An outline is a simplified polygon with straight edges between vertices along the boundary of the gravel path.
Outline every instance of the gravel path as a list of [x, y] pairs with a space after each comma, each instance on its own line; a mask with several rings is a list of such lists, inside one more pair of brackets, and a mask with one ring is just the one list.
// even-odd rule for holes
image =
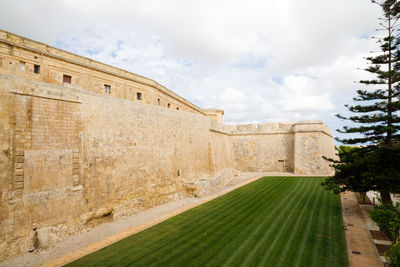
[[265, 176], [296, 176], [291, 173], [276, 173], [254, 172], [247, 173], [243, 172], [234, 179], [231, 183], [224, 187], [220, 188], [217, 192], [212, 195], [206, 196], [199, 198], [187, 198], [171, 202], [137, 213], [137, 214], [99, 225], [89, 231], [71, 236], [47, 249], [41, 249], [37, 250], [32, 253], [25, 253], [13, 258], [0, 263], [0, 267], [11, 266], [34, 266], [41, 265], [66, 254], [69, 252], [85, 248], [91, 244], [101, 241], [109, 237], [128, 230], [132, 228], [147, 224], [160, 218], [165, 217], [175, 211], [193, 207], [217, 197], [245, 184], [248, 181]]

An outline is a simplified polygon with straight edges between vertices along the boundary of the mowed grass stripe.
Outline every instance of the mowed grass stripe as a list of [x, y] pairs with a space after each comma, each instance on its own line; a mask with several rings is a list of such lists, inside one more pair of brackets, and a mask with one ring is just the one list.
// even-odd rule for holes
[[[310, 217], [309, 216], [310, 221], [307, 225], [306, 229], [305, 229], [303, 237], [300, 245], [297, 249], [298, 253], [297, 259], [295, 263], [295, 266], [300, 266], [305, 255], [309, 254], [305, 254], [306, 244], [308, 240], [309, 236], [311, 232], [311, 227], [314, 226], [314, 217], [316, 213], [315, 211], [317, 210], [317, 205], [321, 205], [320, 201], [322, 190], [318, 190], [318, 194], [315, 201], [314, 202], [314, 206], [313, 204], [312, 209]], [[309, 265], [309, 262], [306, 264]]]
[[[194, 258], [196, 265], [201, 265], [201, 256], [208, 258], [215, 256], [218, 246], [218, 242], [216, 240], [225, 238], [227, 242], [232, 239], [232, 235], [227, 241], [225, 232], [240, 232], [246, 227], [247, 219], [252, 216], [256, 217], [261, 215], [257, 211], [262, 210], [262, 206], [264, 206], [268, 203], [268, 199], [272, 197], [268, 194], [262, 194], [263, 198], [257, 201], [255, 205], [253, 201], [249, 204], [250, 201], [246, 203], [247, 205], [238, 210], [237, 214], [231, 214], [222, 221], [217, 222], [213, 225], [210, 228], [198, 241], [185, 244], [185, 250], [175, 251], [175, 256], [179, 254], [184, 255], [184, 256], [177, 258], [177, 257], [173, 260], [161, 262], [161, 265], [167, 265], [171, 264], [175, 266], [178, 266], [185, 263], [187, 259]], [[212, 253], [207, 253], [206, 248], [212, 245], [215, 249]], [[172, 254], [170, 258], [174, 258]], [[207, 259], [204, 263], [207, 263]]]
[[[208, 209], [203, 206], [198, 207], [188, 211], [180, 215], [165, 221], [166, 224], [161, 224], [149, 228], [150, 232], [145, 234], [142, 232], [128, 238], [124, 240], [126, 244], [122, 244], [121, 248], [123, 251], [119, 256], [122, 261], [127, 257], [132, 260], [132, 255], [135, 255], [135, 261], [139, 261], [142, 259], [137, 257], [141, 254], [143, 258], [147, 258], [147, 254], [159, 249], [161, 241], [170, 245], [166, 247], [172, 247], [171, 238], [175, 237], [174, 241], [183, 242], [182, 238], [187, 238], [191, 232], [195, 231], [197, 227], [204, 225], [213, 217], [217, 219], [225, 213], [236, 209], [237, 204], [248, 198], [247, 193], [252, 193], [259, 183], [257, 181], [247, 188], [242, 188], [244, 189], [237, 192], [233, 191], [232, 193], [236, 193], [220, 199], [220, 203], [216, 203]], [[279, 179], [272, 179], [271, 183], [261, 184], [263, 190], [270, 191], [274, 190], [274, 186], [280, 182]], [[104, 256], [111, 256], [115, 253], [110, 249]], [[141, 246], [136, 246], [132, 251], [132, 242], [141, 244]], [[126, 253], [125, 253], [123, 248], [127, 248]], [[229, 204], [227, 208], [221, 209]], [[187, 216], [190, 220], [186, 220]], [[131, 243], [130, 239], [134, 239]]]
[[[217, 198], [210, 207], [218, 207], [212, 212], [209, 211], [207, 203], [174, 217], [156, 226], [151, 227], [145, 231], [132, 236], [120, 241], [121, 245], [119, 254], [115, 255], [114, 251], [106, 248], [99, 251], [103, 256], [106, 262], [108, 257], [113, 257], [117, 263], [128, 261], [138, 266], [139, 265], [145, 266], [149, 261], [153, 262], [165, 255], [172, 249], [174, 249], [176, 244], [184, 244], [187, 239], [191, 239], [194, 231], [198, 231], [208, 227], [207, 223], [213, 218], [220, 221], [228, 213], [234, 212], [239, 204], [243, 203], [243, 196], [247, 199], [252, 193], [257, 192], [256, 196], [261, 195], [263, 191], [274, 191], [275, 183], [279, 186], [286, 186], [280, 180], [275, 178], [269, 183], [252, 183], [247, 187], [241, 187], [245, 190], [236, 190], [226, 195], [226, 198]], [[196, 213], [201, 215], [200, 220], [191, 218]], [[186, 227], [182, 228], [179, 222], [186, 221]], [[155, 235], [164, 235], [163, 238], [153, 238]], [[143, 246], [136, 246], [133, 244], [142, 244]], [[149, 255], [156, 255], [153, 257], [149, 257]], [[178, 220], [177, 224], [173, 223]], [[139, 240], [135, 239], [139, 236]], [[270, 178], [262, 178], [265, 179], [272, 179]]]
[[[270, 221], [276, 213], [276, 212], [281, 211], [281, 208], [291, 203], [285, 202], [291, 198], [291, 201], [295, 201], [297, 194], [291, 195], [292, 192], [296, 190], [300, 193], [302, 191], [297, 189], [297, 183], [293, 185], [292, 191], [288, 192], [285, 192], [285, 198], [281, 199], [277, 205], [273, 205], [276, 201], [276, 199], [270, 202], [269, 205], [270, 206], [276, 207], [271, 210], [267, 209], [268, 215], [264, 218], [262, 218], [262, 221], [256, 224], [256, 228], [251, 229], [251, 232], [245, 234], [244, 240], [242, 241], [238, 247], [234, 248], [233, 252], [230, 256], [225, 262], [223, 266], [229, 266], [237, 261], [235, 259], [240, 257], [239, 253], [247, 254], [243, 251], [245, 247], [251, 247], [249, 243], [252, 241], [255, 236], [259, 233], [262, 228], [270, 225], [271, 221]], [[298, 180], [299, 183], [302, 180]]]
[[[316, 183], [312, 185], [314, 186], [307, 188], [309, 189], [308, 193], [304, 191], [301, 201], [300, 199], [292, 209], [290, 214], [284, 218], [284, 221], [279, 224], [276, 224], [277, 228], [273, 233], [268, 236], [264, 236], [262, 243], [263, 247], [257, 251], [257, 257], [253, 260], [254, 264], [251, 265], [265, 266], [268, 260], [268, 265], [271, 261], [271, 257], [273, 261], [276, 259], [275, 255], [282, 254], [282, 247], [277, 243], [283, 240], [287, 240], [286, 235], [293, 230], [296, 219], [300, 215], [302, 210], [300, 209], [299, 205], [305, 205], [311, 197], [311, 193], [315, 188]], [[270, 243], [270, 239], [273, 239], [272, 243]], [[268, 243], [266, 246], [266, 241]], [[273, 257], [270, 256], [273, 255]]]
[[[281, 236], [284, 231], [288, 231], [290, 234], [288, 238], [286, 237], [283, 239], [287, 242], [284, 245], [283, 250], [279, 253], [283, 256], [279, 258], [278, 257], [278, 262], [275, 267], [278, 267], [283, 266], [284, 259], [285, 259], [284, 255], [286, 255], [291, 247], [292, 242], [295, 236], [299, 231], [299, 229], [303, 227], [306, 221], [303, 218], [304, 215], [309, 208], [309, 204], [312, 199], [312, 194], [309, 194], [309, 196], [302, 208], [298, 217], [297, 220], [294, 220], [295, 223], [291, 228], [289, 232], [288, 229], [282, 227], [279, 232], [279, 233], [275, 238], [272, 245], [271, 244], [272, 249], [280, 239], [282, 241]], [[273, 249], [269, 250], [268, 251], [260, 265], [264, 264], [268, 258], [269, 254], [273, 251], [271, 250]], [[319, 185], [315, 184], [315, 186]]]
[[[221, 230], [221, 232], [216, 240], [212, 245], [215, 248], [214, 253], [202, 253], [196, 258], [196, 262], [200, 266], [208, 266], [211, 260], [213, 264], [214, 263], [219, 262], [221, 265], [227, 262], [226, 257], [227, 252], [231, 253], [237, 249], [237, 245], [235, 240], [241, 240], [242, 244], [244, 243], [243, 241], [250, 235], [259, 224], [265, 221], [268, 213], [272, 214], [272, 211], [267, 209], [268, 206], [270, 206], [270, 201], [264, 201], [263, 199], [262, 205], [258, 207], [259, 213], [254, 212], [254, 213], [248, 216], [244, 216], [243, 220], [237, 221], [235, 222], [235, 226], [227, 230], [237, 232], [237, 235], [234, 237], [226, 235]], [[279, 209], [279, 206], [275, 206], [275, 209]], [[204, 244], [205, 246], [210, 244]], [[224, 226], [224, 230], [226, 229]]]
[[[228, 204], [227, 208], [217, 215], [219, 216], [212, 217], [207, 222], [200, 224], [196, 222], [193, 225], [193, 231], [190, 231], [190, 234], [182, 235], [179, 234], [180, 239], [171, 241], [172, 240], [165, 240], [165, 245], [168, 244], [168, 246], [162, 246], [163, 244], [158, 244], [157, 249], [157, 253], [162, 255], [159, 260], [147, 258], [147, 261], [139, 261], [134, 263], [145, 266], [151, 264], [164, 266], [170, 264], [179, 258], [177, 254], [182, 256], [194, 253], [197, 248], [194, 244], [200, 243], [209, 236], [213, 235], [219, 229], [215, 225], [224, 224], [231, 218], [234, 218], [243, 214], [249, 209], [254, 202], [257, 203], [266, 195], [264, 187], [260, 187], [255, 195], [252, 202], [247, 201], [234, 205]], [[283, 183], [277, 186], [283, 187], [287, 183]]]
[[[299, 253], [293, 253], [293, 249], [298, 249], [303, 243], [309, 246], [309, 253], [318, 258], [308, 262], [307, 267], [310, 263], [319, 265], [328, 263], [333, 266], [347, 266], [345, 243], [341, 218], [340, 199], [319, 186], [323, 178], [282, 177], [278, 178], [263, 178], [198, 207], [181, 214], [137, 234], [120, 241], [70, 264], [72, 266], [223, 266], [226, 262], [230, 266], [253, 266], [264, 262], [263, 266], [274, 266], [283, 258], [283, 266], [294, 266], [297, 260], [303, 267], [307, 261], [298, 260]], [[329, 239], [317, 240], [317, 233], [333, 237]], [[307, 230], [310, 223], [312, 226], [308, 235], [300, 231]], [[237, 251], [232, 259], [227, 262], [233, 251]], [[291, 244], [284, 243], [291, 239]], [[247, 258], [249, 254], [254, 255], [249, 259]]]
[[[286, 235], [281, 238], [273, 250], [273, 256], [269, 259], [268, 264], [275, 263], [277, 266], [279, 262], [283, 266], [294, 265], [293, 261], [298, 257], [297, 252], [299, 244], [302, 240], [304, 232], [310, 222], [310, 217], [313, 210], [313, 205], [317, 200], [316, 193], [320, 192], [319, 188], [319, 184], [315, 184], [317, 185], [316, 190], [311, 191], [309, 194], [311, 198], [310, 201], [312, 203], [305, 203], [304, 206], [305, 210], [302, 216], [297, 217], [293, 225], [296, 223], [299, 223], [299, 227], [297, 229], [293, 226], [293, 228], [289, 228], [285, 233]], [[291, 238], [288, 237], [290, 234]]]
[[[211, 226], [213, 221], [220, 222], [229, 214], [240, 213], [240, 206], [246, 201], [242, 201], [238, 203], [235, 201], [225, 205], [217, 211], [213, 213], [209, 212], [205, 209], [202, 213], [206, 219], [198, 221], [192, 221], [189, 227], [185, 228], [185, 232], [181, 230], [174, 232], [173, 237], [170, 232], [170, 236], [159, 242], [154, 242], [152, 246], [147, 248], [147, 250], [141, 250], [142, 257], [137, 259], [137, 255], [132, 258], [132, 254], [128, 255], [134, 264], [143, 265], [153, 264], [158, 260], [155, 258], [149, 258], [146, 256], [150, 253], [157, 252], [158, 255], [168, 255], [169, 258], [172, 254], [172, 250], [176, 252], [182, 246], [186, 245], [195, 236], [199, 237], [199, 233], [202, 233]], [[256, 200], [263, 195], [263, 191], [273, 190], [273, 187], [264, 185], [255, 197]], [[277, 185], [280, 186], [285, 186], [285, 183]], [[163, 257], [158, 257], [162, 260], [166, 259]], [[187, 214], [182, 214], [183, 218]]]
[[[319, 207], [318, 214], [318, 222], [316, 230], [317, 230], [315, 235], [314, 233], [314, 240], [312, 243], [311, 251], [313, 251], [317, 249], [317, 248], [321, 246], [323, 239], [328, 238], [324, 229], [326, 229], [327, 228], [323, 225], [324, 219], [324, 217], [328, 216], [327, 211], [328, 213], [327, 204], [328, 206], [330, 201], [327, 201], [329, 196], [329, 195], [324, 192], [323, 197], [323, 201], [322, 199], [321, 204]], [[318, 263], [319, 257], [312, 257], [311, 260], [311, 267], [314, 267], [319, 265]]]
[[[274, 191], [271, 195], [269, 192], [263, 193], [261, 189], [261, 198], [255, 199], [257, 204], [249, 204], [249, 202], [246, 203], [247, 205], [237, 209], [237, 212], [229, 214], [224, 220], [218, 221], [218, 220], [205, 231], [200, 238], [194, 242], [189, 242], [179, 250], [174, 251], [167, 260], [161, 262], [160, 265], [171, 265], [169, 264], [177, 265], [184, 264], [189, 259], [194, 258], [196, 263], [200, 265], [204, 265], [208, 262], [209, 258], [215, 256], [214, 252], [220, 250], [231, 238], [224, 233], [229, 232], [235, 232], [242, 231], [247, 222], [259, 214], [255, 211], [262, 209], [262, 206], [265, 206], [269, 198], [274, 198], [279, 192]], [[207, 253], [206, 247], [211, 246], [215, 247], [213, 253]], [[177, 255], [182, 255], [181, 257], [177, 257]], [[290, 181], [288, 180], [285, 185]]]
[[[329, 227], [325, 228], [326, 238], [323, 239], [321, 250], [325, 252], [329, 252], [332, 251], [332, 243], [334, 243], [329, 241], [332, 239], [332, 235], [333, 229], [332, 231], [333, 214], [335, 213], [331, 212], [333, 205], [334, 197], [330, 196], [328, 211], [329, 215], [328, 226]], [[334, 253], [324, 253], [327, 254], [328, 261], [331, 262], [333, 259]], [[342, 228], [342, 223], [340, 225]], [[347, 261], [347, 256], [346, 258], [346, 263]]]
[[[259, 224], [252, 232], [251, 234], [247, 236], [233, 252], [230, 256], [226, 261], [223, 266], [229, 266], [237, 262], [241, 259], [245, 259], [244, 266], [247, 262], [246, 261], [247, 258], [251, 258], [257, 249], [257, 241], [259, 236], [270, 233], [272, 228], [270, 227], [274, 222], [274, 220], [279, 219], [283, 213], [293, 202], [297, 201], [297, 196], [301, 194], [304, 186], [306, 185], [305, 180], [303, 180], [300, 188], [297, 188], [297, 183], [293, 186], [291, 191], [286, 192], [286, 197], [280, 201], [280, 202], [267, 216], [264, 221]], [[268, 227], [267, 232], [262, 230]], [[279, 211], [280, 213], [277, 217], [275, 216]], [[292, 192], [295, 192], [295, 194], [291, 195]], [[283, 210], [281, 209], [283, 206]]]
[[345, 235], [343, 229], [344, 229], [343, 224], [342, 218], [340, 197], [339, 195], [335, 195], [336, 201], [333, 202], [333, 206], [331, 210], [336, 211], [336, 214], [333, 215], [332, 225], [331, 230], [332, 228], [332, 237], [336, 238], [341, 237], [338, 241], [339, 242], [331, 242], [331, 245], [333, 249], [333, 254], [338, 256], [334, 258], [335, 262], [343, 263], [348, 264], [348, 261], [347, 254], [342, 254], [343, 247], [346, 247]]
[[[234, 220], [234, 224], [228, 230], [225, 226], [221, 232], [212, 244], [213, 247], [215, 248], [214, 253], [200, 253], [196, 259], [196, 263], [202, 266], [207, 266], [207, 264], [212, 258], [212, 261], [221, 261], [221, 263], [225, 262], [226, 258], [225, 250], [229, 251], [233, 251], [236, 247], [232, 241], [237, 238], [242, 239], [240, 236], [242, 235], [247, 236], [249, 231], [259, 224], [259, 220], [265, 218], [264, 213], [265, 209], [269, 204], [271, 200], [276, 198], [276, 191], [274, 194], [268, 195], [269, 199], [264, 198], [256, 207], [259, 212], [253, 212], [252, 214], [244, 216], [238, 219]], [[233, 231], [238, 234], [234, 237], [225, 234], [225, 228], [229, 231]], [[200, 244], [205, 247], [210, 244], [206, 244]]]
[[302, 201], [307, 198], [308, 194], [311, 190], [314, 184], [308, 183], [305, 189], [300, 188], [296, 193], [300, 196], [293, 196], [290, 203], [289, 201], [285, 206], [284, 209], [280, 211], [280, 214], [272, 220], [268, 226], [268, 230], [260, 234], [260, 238], [255, 239], [255, 242], [253, 246], [252, 250], [244, 259], [243, 265], [248, 266], [254, 266], [261, 261], [262, 257], [268, 250], [273, 249], [273, 247], [268, 245], [266, 249], [265, 244], [269, 241], [268, 238], [272, 238], [285, 223], [288, 222], [288, 218], [295, 212], [296, 212], [297, 208]]

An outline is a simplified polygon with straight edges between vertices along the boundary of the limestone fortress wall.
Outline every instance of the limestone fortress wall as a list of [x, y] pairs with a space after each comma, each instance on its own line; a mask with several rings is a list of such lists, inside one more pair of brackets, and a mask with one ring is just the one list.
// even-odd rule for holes
[[138, 212], [167, 202], [190, 196], [201, 196], [228, 184], [239, 171], [280, 171], [313, 175], [332, 175], [332, 170], [322, 156], [334, 157], [334, 150], [331, 131], [321, 121], [308, 121], [289, 123], [273, 123], [231, 126], [221, 124], [223, 111], [214, 109], [205, 110], [198, 107], [152, 80], [0, 30], [0, 260], [29, 249], [31, 232], [36, 228], [41, 247], [45, 247], [70, 235], [87, 230], [99, 223]]

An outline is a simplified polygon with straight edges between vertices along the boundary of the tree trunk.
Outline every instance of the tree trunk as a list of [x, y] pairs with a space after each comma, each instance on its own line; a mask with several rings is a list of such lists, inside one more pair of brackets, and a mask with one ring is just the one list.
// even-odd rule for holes
[[362, 192], [360, 193], [362, 197], [363, 204], [366, 204], [366, 192]]
[[382, 203], [383, 204], [388, 204], [392, 203], [392, 202], [389, 191], [385, 190], [384, 190], [380, 191], [380, 192]]

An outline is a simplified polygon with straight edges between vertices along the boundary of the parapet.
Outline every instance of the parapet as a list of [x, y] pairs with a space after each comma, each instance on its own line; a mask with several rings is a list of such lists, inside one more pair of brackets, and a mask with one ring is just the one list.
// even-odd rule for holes
[[213, 119], [211, 121], [211, 127], [210, 129], [211, 131], [220, 133], [230, 135], [235, 131], [235, 126], [233, 125], [226, 125], [219, 122]]
[[293, 131], [296, 132], [322, 132], [332, 137], [332, 132], [322, 121], [316, 120], [303, 120], [305, 121], [300, 121], [293, 124]]
[[220, 109], [215, 109], [209, 108], [211, 109], [203, 109], [203, 111], [207, 117], [209, 117], [220, 123], [222, 123], [223, 115], [224, 115], [224, 111]]
[[236, 130], [235, 128], [234, 134], [263, 134], [284, 133], [291, 133], [292, 129], [293, 123], [261, 123], [259, 124], [246, 124], [236, 125]]
[[312, 120], [304, 121], [293, 122], [281, 123], [271, 123], [249, 124], [240, 124], [236, 126], [233, 132], [234, 136], [236, 134], [240, 135], [247, 134], [282, 134], [289, 133], [312, 132], [322, 132], [332, 137], [332, 132], [322, 121]]
[[202, 109], [153, 80], [125, 70], [102, 63], [92, 59], [74, 54], [55, 47], [20, 36], [0, 29], [0, 67], [2, 74], [10, 75], [32, 80], [56, 84], [69, 84], [81, 86], [82, 90], [90, 91], [105, 95], [131, 100], [140, 101], [147, 104], [151, 104], [177, 110], [196, 113], [206, 115]]

